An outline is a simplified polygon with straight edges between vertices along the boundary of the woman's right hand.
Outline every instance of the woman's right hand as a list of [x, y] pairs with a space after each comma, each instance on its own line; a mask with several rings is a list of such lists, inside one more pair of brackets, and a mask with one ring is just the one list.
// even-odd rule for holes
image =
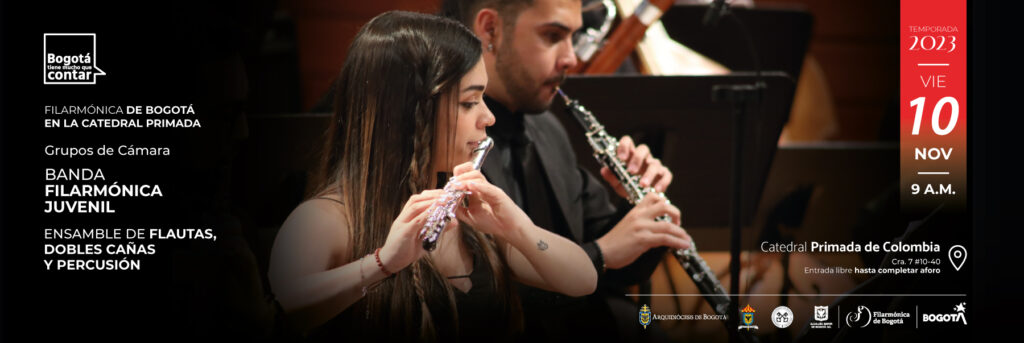
[[419, 236], [419, 232], [423, 228], [432, 207], [445, 192], [440, 189], [424, 191], [409, 198], [398, 217], [393, 223], [385, 243], [380, 252], [380, 260], [389, 273], [396, 273], [405, 268], [426, 254], [426, 250], [422, 249], [422, 241]]

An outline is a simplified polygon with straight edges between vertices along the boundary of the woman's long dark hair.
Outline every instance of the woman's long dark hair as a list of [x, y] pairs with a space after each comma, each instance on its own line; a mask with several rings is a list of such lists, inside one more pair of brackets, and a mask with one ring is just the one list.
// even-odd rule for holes
[[[348, 208], [348, 224], [351, 229], [352, 254], [346, 258], [351, 261], [371, 253], [384, 244], [392, 223], [410, 196], [431, 187], [432, 149], [435, 139], [445, 139], [450, 146], [454, 137], [434, 137], [442, 101], [449, 101], [448, 110], [457, 111], [457, 91], [460, 80], [481, 60], [481, 44], [474, 34], [454, 20], [418, 13], [395, 11], [376, 16], [360, 30], [350, 47], [346, 60], [336, 83], [335, 111], [329, 130], [321, 161], [319, 194], [338, 192]], [[365, 300], [370, 315], [388, 321], [390, 334], [422, 340], [434, 340], [441, 331], [457, 332], [457, 313], [452, 285], [434, 267], [428, 255], [379, 285]], [[519, 314], [518, 302], [509, 286], [507, 269], [492, 240], [472, 229], [463, 229], [463, 236], [470, 247], [486, 260], [494, 275], [494, 282], [506, 305], [505, 312]], [[433, 318], [432, 313], [450, 313], [453, 318]]]

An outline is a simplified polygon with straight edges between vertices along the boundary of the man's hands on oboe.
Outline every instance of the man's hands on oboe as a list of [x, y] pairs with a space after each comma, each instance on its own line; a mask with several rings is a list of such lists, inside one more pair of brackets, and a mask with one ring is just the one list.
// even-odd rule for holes
[[[616, 151], [618, 157], [625, 165], [628, 173], [640, 176], [638, 184], [642, 188], [652, 187], [657, 191], [648, 194], [608, 233], [598, 239], [597, 243], [601, 249], [607, 268], [616, 269], [629, 265], [645, 252], [652, 248], [663, 246], [679, 249], [689, 248], [692, 239], [680, 225], [680, 210], [669, 204], [657, 194], [665, 191], [671, 182], [674, 175], [658, 159], [653, 157], [648, 146], [642, 144], [637, 147], [630, 136], [623, 136], [619, 141]], [[602, 176], [614, 189], [619, 196], [629, 199], [629, 195], [621, 182], [608, 167], [603, 167], [600, 172]], [[659, 222], [654, 219], [665, 214], [671, 216], [671, 221]]]
[[[691, 239], [687, 232], [679, 226], [680, 220], [680, 211], [656, 193], [649, 193], [609, 232], [596, 241], [603, 255], [606, 267], [610, 269], [619, 269], [632, 263], [642, 254], [653, 247], [666, 246], [677, 249], [688, 249], [691, 243]], [[658, 221], [654, 219], [662, 215], [667, 215], [672, 219], [668, 221]]]
[[[640, 176], [639, 184], [643, 189], [653, 185], [657, 192], [663, 192], [667, 189], [673, 178], [671, 171], [656, 158], [652, 157], [649, 147], [644, 144], [636, 146], [631, 137], [627, 135], [620, 139], [616, 150], [618, 158], [626, 164], [627, 170], [631, 174]], [[610, 184], [618, 195], [628, 199], [628, 195], [624, 187], [611, 170], [607, 167], [602, 167], [600, 173], [604, 180]]]

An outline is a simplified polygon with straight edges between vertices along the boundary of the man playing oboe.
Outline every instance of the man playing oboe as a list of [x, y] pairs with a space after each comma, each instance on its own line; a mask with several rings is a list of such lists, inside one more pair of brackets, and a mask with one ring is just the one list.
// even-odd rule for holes
[[[638, 340], [641, 328], [635, 320], [639, 306], [625, 297], [625, 287], [648, 279], [667, 249], [687, 249], [691, 238], [679, 225], [680, 210], [652, 193], [632, 208], [616, 208], [598, 179], [578, 165], [569, 140], [584, 137], [569, 137], [554, 115], [547, 111], [566, 72], [577, 63], [571, 40], [572, 34], [582, 26], [580, 0], [445, 0], [441, 12], [463, 22], [480, 38], [490, 81], [484, 100], [497, 119], [495, 125], [488, 128], [488, 134], [495, 139], [495, 147], [481, 169], [490, 181], [501, 188], [526, 212], [536, 225], [572, 239], [587, 252], [599, 274], [598, 292], [586, 298], [572, 298], [527, 287], [520, 288], [529, 338], [559, 341], [568, 338]], [[672, 179], [672, 173], [653, 156], [646, 145], [635, 146], [631, 138], [626, 136], [619, 139], [618, 158], [627, 162], [629, 172], [640, 176], [640, 186], [665, 191]], [[626, 197], [625, 189], [606, 167], [600, 174], [621, 196]], [[658, 222], [655, 218], [667, 213], [673, 220]]]

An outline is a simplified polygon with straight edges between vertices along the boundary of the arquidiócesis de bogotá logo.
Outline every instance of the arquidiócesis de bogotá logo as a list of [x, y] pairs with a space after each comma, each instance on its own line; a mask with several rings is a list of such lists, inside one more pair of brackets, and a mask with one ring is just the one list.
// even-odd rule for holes
[[96, 33], [44, 33], [43, 38], [43, 84], [95, 84], [98, 76], [107, 75], [97, 66]]

